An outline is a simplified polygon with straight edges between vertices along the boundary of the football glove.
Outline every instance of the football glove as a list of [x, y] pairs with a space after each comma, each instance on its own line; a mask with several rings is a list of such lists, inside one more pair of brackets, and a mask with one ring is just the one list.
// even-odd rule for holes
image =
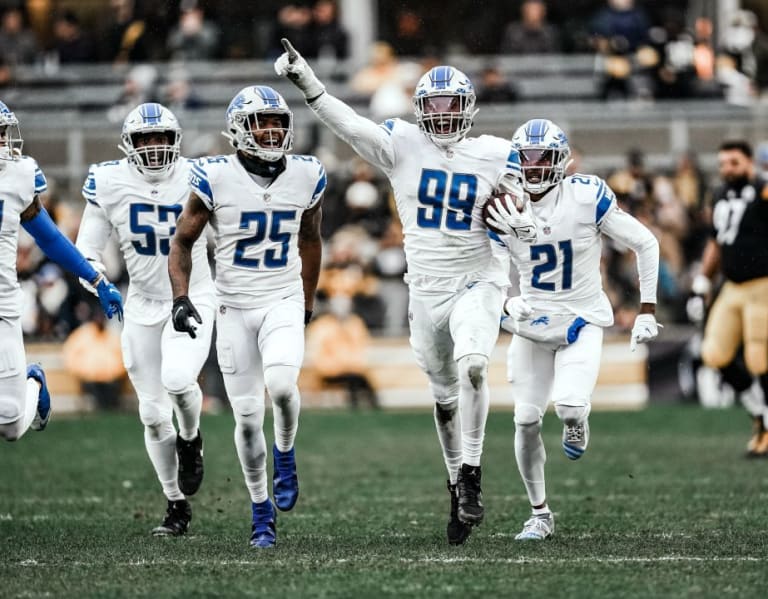
[[101, 274], [97, 278], [94, 282], [95, 290], [102, 308], [109, 320], [116, 314], [119, 321], [123, 321], [123, 302], [122, 297], [118, 289]]
[[709, 295], [711, 290], [711, 281], [704, 274], [699, 274], [694, 279], [691, 286], [691, 295], [686, 303], [686, 312], [689, 319], [692, 323], [697, 324], [701, 323], [704, 319], [706, 308], [706, 299]]
[[[90, 264], [96, 271], [100, 275], [105, 276], [106, 268], [104, 264], [95, 260], [91, 258], [87, 258], [87, 260]], [[82, 278], [79, 278], [79, 281], [82, 287], [90, 293], [98, 297], [98, 293], [95, 287], [88, 281]]]
[[537, 231], [529, 201], [521, 187], [519, 195], [512, 195], [514, 202], [503, 203], [497, 197], [488, 207], [488, 224], [507, 235], [512, 235], [525, 243], [533, 243], [537, 238]]
[[276, 73], [280, 76], [285, 76], [300, 89], [307, 100], [313, 100], [320, 96], [325, 92], [325, 88], [321, 81], [317, 78], [313, 71], [305, 59], [297, 52], [288, 39], [282, 37], [281, 42], [286, 51], [275, 61], [274, 66]]
[[533, 310], [530, 305], [525, 302], [521, 296], [507, 298], [504, 304], [503, 309], [504, 313], [517, 321], [522, 321], [532, 314]]
[[631, 332], [630, 349], [633, 353], [639, 343], [646, 343], [654, 339], [658, 336], [660, 328], [663, 328], [663, 325], [657, 324], [654, 314], [638, 314], [636, 318]]
[[198, 312], [190, 300], [188, 296], [184, 295], [176, 298], [173, 303], [172, 312], [172, 323], [175, 330], [181, 332], [185, 332], [189, 334], [191, 338], [195, 339], [197, 327], [192, 322], [193, 318], [198, 324], [202, 324], [202, 320]]

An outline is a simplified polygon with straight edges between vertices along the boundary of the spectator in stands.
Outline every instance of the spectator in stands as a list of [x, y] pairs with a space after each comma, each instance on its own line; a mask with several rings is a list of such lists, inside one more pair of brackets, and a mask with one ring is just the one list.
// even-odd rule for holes
[[10, 67], [34, 63], [38, 55], [39, 49], [37, 41], [34, 35], [24, 24], [24, 16], [20, 8], [9, 8], [3, 13], [0, 28], [0, 55]]
[[161, 93], [163, 97], [162, 104], [169, 108], [175, 114], [182, 113], [187, 110], [195, 110], [203, 107], [205, 104], [204, 100], [194, 91], [189, 79], [189, 75], [185, 69], [179, 65], [170, 68], [168, 73], [166, 82]]
[[361, 403], [366, 403], [375, 409], [379, 407], [378, 395], [369, 379], [367, 352], [370, 342], [370, 336], [364, 321], [352, 311], [352, 298], [341, 290], [334, 290], [327, 303], [329, 311], [321, 315], [308, 325], [306, 335], [308, 361], [314, 368], [324, 385], [342, 385], [346, 388], [349, 404], [352, 409], [357, 409]]
[[217, 25], [206, 19], [202, 8], [196, 0], [182, 0], [180, 7], [180, 14], [178, 23], [170, 32], [167, 42], [169, 57], [173, 60], [189, 61], [209, 60], [218, 56], [218, 50], [220, 33]]
[[610, 175], [607, 179], [608, 184], [616, 193], [624, 209], [636, 216], [642, 206], [649, 207], [652, 202], [651, 198], [652, 188], [652, 177], [645, 169], [645, 159], [643, 151], [637, 148], [629, 149], [626, 158], [626, 166]]
[[340, 23], [338, 17], [338, 9], [336, 0], [318, 0], [312, 9], [314, 33], [319, 57], [331, 56], [337, 60], [344, 60], [349, 56], [348, 39], [348, 33]]
[[273, 32], [268, 57], [273, 59], [280, 55], [284, 50], [280, 40], [284, 38], [290, 39], [293, 45], [302, 55], [314, 58], [318, 57], [318, 43], [312, 25], [312, 12], [310, 8], [304, 5], [295, 3], [289, 3], [277, 12], [277, 24]]
[[664, 12], [662, 25], [658, 27], [652, 27], [649, 31], [649, 42], [655, 53], [653, 57], [653, 65], [651, 69], [651, 76], [654, 87], [654, 97], [658, 99], [681, 98], [691, 97], [694, 93], [694, 84], [696, 76], [694, 36], [685, 29], [685, 15], [681, 12], [674, 8], [667, 8]]
[[495, 103], [508, 103], [517, 101], [519, 95], [515, 86], [508, 80], [497, 66], [489, 65], [483, 69], [478, 87], [477, 96], [477, 101], [482, 104]]
[[718, 78], [726, 87], [726, 98], [730, 103], [738, 105], [749, 105], [755, 97], [768, 88], [768, 36], [760, 29], [756, 14], [747, 10], [740, 10], [735, 12], [723, 35], [724, 41], [722, 51], [718, 59]]
[[83, 63], [93, 62], [95, 56], [94, 47], [89, 37], [83, 33], [78, 16], [72, 10], [66, 10], [57, 17], [53, 25], [54, 42], [53, 51], [56, 61], [60, 64]]
[[521, 6], [520, 20], [509, 23], [504, 32], [499, 51], [503, 54], [539, 54], [556, 53], [560, 51], [560, 35], [557, 27], [547, 22], [547, 6], [543, 0], [524, 0]]
[[610, 99], [616, 96], [626, 98], [634, 94], [632, 83], [634, 53], [647, 41], [650, 22], [644, 11], [636, 6], [634, 0], [608, 0], [608, 5], [599, 11], [592, 20], [591, 27], [594, 46], [601, 58], [597, 66], [599, 81], [598, 88], [601, 99]]
[[112, 62], [116, 64], [144, 62], [151, 58], [147, 29], [145, 21], [136, 15], [134, 0], [110, 0], [110, 13], [105, 29], [100, 33], [101, 59], [106, 62]]
[[137, 106], [143, 103], [156, 101], [156, 94], [157, 70], [152, 65], [137, 65], [129, 71], [124, 82], [123, 89], [120, 96], [115, 103], [107, 112], [107, 118], [112, 122], [122, 122], [129, 112]]
[[394, 48], [398, 56], [424, 56], [426, 48], [426, 36], [424, 30], [424, 20], [422, 16], [414, 10], [408, 9], [401, 9], [396, 16], [396, 28], [393, 43]]
[[119, 408], [120, 396], [126, 373], [123, 363], [119, 336], [107, 327], [105, 318], [98, 308], [93, 308], [90, 320], [73, 331], [63, 344], [62, 353], [66, 369], [79, 380], [83, 391], [94, 398], [97, 408], [107, 410], [113, 410]]

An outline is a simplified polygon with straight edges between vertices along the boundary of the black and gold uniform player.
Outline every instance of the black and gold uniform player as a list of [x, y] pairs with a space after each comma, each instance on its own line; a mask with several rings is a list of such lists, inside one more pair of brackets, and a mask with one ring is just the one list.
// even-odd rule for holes
[[[721, 290], [709, 311], [702, 348], [702, 360], [709, 367], [721, 369], [726, 379], [734, 366], [738, 351], [743, 346], [744, 361], [750, 375], [759, 379], [764, 397], [768, 397], [768, 183], [756, 176], [751, 147], [746, 141], [735, 140], [722, 143], [718, 153], [718, 166], [722, 184], [713, 195], [712, 234], [704, 250], [700, 274], [695, 277], [692, 287], [693, 294], [709, 297], [714, 277], [720, 272], [724, 280]], [[748, 456], [768, 456], [768, 411], [764, 401], [747, 407], [754, 419], [754, 431], [747, 448]]]

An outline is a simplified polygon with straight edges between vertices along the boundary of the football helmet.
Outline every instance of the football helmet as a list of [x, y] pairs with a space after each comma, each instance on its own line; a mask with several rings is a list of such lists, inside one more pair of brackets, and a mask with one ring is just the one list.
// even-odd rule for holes
[[[180, 154], [182, 131], [178, 120], [170, 110], [158, 103], [144, 103], [132, 110], [126, 117], [123, 125], [121, 137], [122, 143], [117, 147], [126, 154], [130, 163], [142, 174], [150, 178], [160, 177], [167, 173], [174, 165]], [[168, 138], [168, 144], [139, 145], [141, 136], [153, 133], [165, 133]]]
[[512, 138], [513, 147], [519, 152], [523, 177], [523, 186], [528, 193], [542, 194], [563, 180], [567, 168], [570, 163], [570, 150], [568, 140], [564, 132], [550, 120], [544, 119], [532, 119], [527, 122], [517, 129]]
[[476, 95], [471, 81], [464, 73], [450, 66], [437, 66], [422, 76], [415, 89], [413, 102], [416, 119], [421, 130], [438, 146], [445, 147], [461, 141], [469, 131], [477, 111], [475, 107]]
[[[230, 103], [226, 113], [227, 131], [221, 132], [236, 150], [269, 162], [280, 160], [293, 147], [293, 118], [292, 113], [283, 97], [270, 86], [250, 86], [241, 90]], [[270, 126], [265, 120], [269, 116], [278, 116], [281, 122], [281, 127]]]
[[23, 144], [23, 139], [21, 138], [19, 124], [18, 120], [14, 113], [9, 109], [7, 105], [0, 101], [0, 160], [11, 161], [15, 161], [20, 157]]

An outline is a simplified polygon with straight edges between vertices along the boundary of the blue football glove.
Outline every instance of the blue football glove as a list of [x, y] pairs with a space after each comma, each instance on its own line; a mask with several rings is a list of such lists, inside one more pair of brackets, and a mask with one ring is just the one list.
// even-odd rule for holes
[[106, 315], [110, 319], [116, 314], [119, 321], [123, 321], [123, 300], [119, 290], [102, 275], [100, 275], [96, 282], [95, 286], [100, 304]]

